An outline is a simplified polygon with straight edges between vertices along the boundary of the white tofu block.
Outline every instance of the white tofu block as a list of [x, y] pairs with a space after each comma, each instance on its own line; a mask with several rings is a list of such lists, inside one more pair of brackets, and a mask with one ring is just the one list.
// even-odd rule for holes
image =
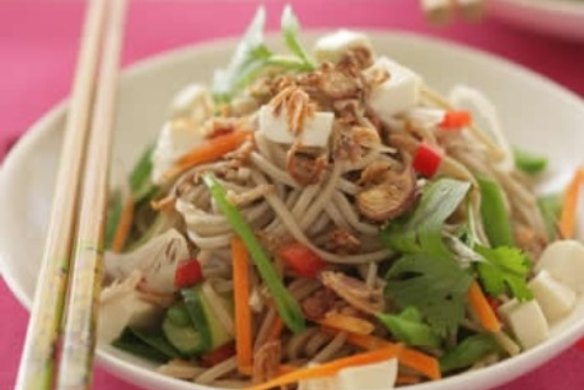
[[549, 335], [549, 327], [540, 305], [535, 299], [527, 302], [519, 302], [514, 299], [501, 306], [498, 311], [505, 322], [509, 325], [522, 347], [526, 349], [534, 347], [547, 339]]
[[560, 319], [570, 313], [574, 308], [576, 301], [576, 292], [555, 279], [545, 270], [541, 270], [531, 281], [529, 285], [548, 322], [551, 323]]
[[[279, 111], [278, 115], [275, 114], [271, 106], [265, 105], [260, 108], [259, 119], [259, 132], [265, 137], [273, 142], [287, 144], [291, 144], [295, 141], [295, 136], [289, 128], [287, 118], [287, 110], [284, 108]], [[330, 112], [316, 112], [313, 116], [306, 118], [304, 122], [304, 126], [300, 135], [300, 143], [304, 146], [327, 147], [333, 126], [334, 114]]]
[[298, 390], [337, 390], [334, 384], [334, 379], [330, 378], [315, 378], [317, 379], [312, 379], [300, 381], [298, 385]]
[[329, 61], [334, 63], [339, 61], [343, 55], [343, 54], [352, 49], [363, 48], [373, 53], [373, 47], [369, 39], [365, 34], [345, 29], [341, 29], [336, 32], [326, 35], [320, 38], [316, 43], [313, 49], [313, 53], [316, 60], [321, 63]]
[[178, 92], [174, 97], [171, 103], [170, 109], [172, 118], [188, 118], [200, 124], [206, 119], [213, 115], [214, 105], [211, 95], [206, 87], [200, 84], [191, 84]]
[[397, 377], [398, 363], [396, 358], [382, 362], [347, 368], [340, 371], [336, 376], [336, 385], [335, 390], [357, 390], [361, 389], [374, 390], [384, 390], [393, 389]]
[[536, 266], [536, 270], [546, 270], [555, 279], [575, 291], [584, 293], [584, 245], [577, 241], [573, 240], [561, 240], [553, 243], [546, 248], [542, 254]]
[[389, 79], [378, 86], [374, 87], [369, 98], [369, 104], [376, 114], [386, 123], [390, 123], [395, 115], [403, 112], [416, 106], [419, 102], [420, 90], [422, 82], [421, 77], [411, 70], [393, 61], [386, 57], [380, 57], [372, 66], [365, 71], [366, 76], [371, 74], [380, 70], [386, 71], [389, 75]]

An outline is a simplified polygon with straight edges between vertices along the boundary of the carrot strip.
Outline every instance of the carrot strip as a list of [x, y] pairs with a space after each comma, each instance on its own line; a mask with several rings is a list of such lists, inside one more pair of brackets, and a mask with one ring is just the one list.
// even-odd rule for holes
[[471, 310], [476, 316], [484, 329], [492, 333], [498, 332], [501, 328], [501, 324], [489, 302], [477, 281], [476, 280], [472, 282], [467, 294], [467, 298], [469, 302]]
[[[397, 357], [400, 364], [416, 371], [431, 379], [439, 379], [442, 377], [438, 360], [431, 356], [425, 354], [416, 350], [403, 347]], [[374, 350], [390, 346], [395, 347], [399, 345], [371, 335], [361, 335], [353, 333], [348, 333], [346, 341], [350, 344], [368, 350]]]
[[279, 339], [281, 334], [283, 330], [284, 324], [282, 320], [278, 315], [274, 320], [268, 336], [268, 341], [274, 341]]
[[278, 369], [279, 376], [280, 375], [284, 375], [292, 372], [299, 369], [299, 367], [295, 365], [291, 364], [281, 364]]
[[251, 133], [246, 131], [237, 130], [211, 139], [197, 146], [178, 161], [176, 165], [169, 169], [163, 176], [167, 179], [171, 179], [186, 170], [194, 166], [204, 163], [213, 161], [219, 158], [238, 147], [245, 141], [251, 137]]
[[584, 183], [584, 167], [582, 167], [577, 170], [567, 188], [564, 197], [564, 201], [559, 224], [559, 229], [563, 238], [572, 238], [575, 233], [576, 218], [577, 210], [577, 205], [581, 187]]
[[251, 314], [249, 303], [249, 264], [248, 253], [242, 241], [235, 236], [231, 241], [233, 268], [233, 286], [235, 313], [235, 333], [238, 370], [243, 374], [251, 372], [252, 362], [252, 337]]
[[133, 196], [129, 196], [125, 204], [118, 224], [115, 231], [111, 246], [111, 251], [119, 253], [124, 249], [125, 243], [130, 232], [132, 225], [133, 218], [134, 214], [134, 201], [132, 197]]
[[401, 385], [407, 385], [416, 384], [420, 382], [422, 378], [415, 376], [399, 374], [396, 380], [396, 384]]
[[323, 318], [316, 322], [322, 325], [331, 328], [348, 332], [362, 335], [366, 335], [371, 334], [374, 330], [374, 325], [370, 322], [363, 319], [348, 315], [337, 313], [332, 313], [327, 315]]
[[247, 389], [249, 390], [264, 390], [297, 382], [303, 380], [332, 376], [345, 368], [375, 363], [390, 359], [397, 356], [401, 350], [401, 346], [386, 346], [386, 347], [373, 351], [362, 353], [348, 357], [342, 358], [316, 366], [301, 368], [261, 384], [255, 385]]

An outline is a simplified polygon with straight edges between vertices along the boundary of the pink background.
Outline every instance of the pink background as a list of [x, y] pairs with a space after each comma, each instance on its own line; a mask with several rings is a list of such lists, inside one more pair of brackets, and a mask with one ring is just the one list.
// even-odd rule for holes
[[[83, 2], [71, 0], [0, 0], [0, 161], [8, 145], [49, 109], [67, 95], [73, 70], [83, 12]], [[350, 26], [408, 30], [441, 37], [498, 54], [543, 74], [584, 97], [584, 44], [564, 42], [552, 38], [516, 30], [491, 20], [479, 25], [458, 24], [448, 28], [438, 29], [425, 25], [417, 7], [417, 0], [297, 0], [292, 2], [305, 27], [325, 27]], [[206, 39], [240, 34], [259, 2], [250, 0], [135, 0], [130, 7], [124, 61], [124, 65], [168, 49], [200, 42]], [[13, 387], [24, 334], [27, 315], [0, 278], [0, 390]], [[572, 349], [540, 369], [500, 389], [528, 389], [533, 390], [584, 389], [584, 352]], [[96, 368], [94, 384], [97, 389], [131, 389], [135, 388]], [[268, 6], [270, 29], [276, 28], [284, 1], [264, 0]]]

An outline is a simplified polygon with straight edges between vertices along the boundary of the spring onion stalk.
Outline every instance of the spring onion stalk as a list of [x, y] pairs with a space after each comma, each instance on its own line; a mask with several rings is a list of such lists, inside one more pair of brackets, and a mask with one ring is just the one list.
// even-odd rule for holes
[[482, 198], [481, 202], [480, 209], [485, 231], [492, 247], [507, 246], [515, 246], [509, 215], [504, 204], [502, 191], [498, 185], [493, 181], [484, 177], [478, 177], [477, 179], [480, 189]]
[[277, 309], [280, 316], [289, 329], [296, 333], [302, 332], [305, 328], [305, 322], [299, 305], [281, 281], [274, 267], [270, 261], [266, 253], [255, 236], [250, 226], [239, 211], [227, 198], [225, 190], [212, 174], [208, 173], [203, 176], [204, 182], [209, 189], [212, 197], [221, 211], [227, 218], [236, 233], [241, 239], [249, 252], [252, 259], [257, 267], [262, 279], [267, 286], [274, 300]]
[[440, 363], [441, 371], [444, 373], [468, 367], [489, 354], [498, 351], [498, 346], [493, 336], [485, 333], [483, 334], [477, 334], [467, 338], [452, 349], [446, 352], [440, 359]]
[[515, 161], [515, 166], [520, 170], [528, 174], [534, 175], [542, 172], [547, 166], [548, 161], [545, 157], [528, 152], [522, 149], [515, 148], [513, 149]]
[[381, 323], [389, 330], [396, 339], [402, 341], [408, 345], [422, 347], [438, 348], [441, 343], [441, 339], [437, 333], [427, 324], [422, 321], [422, 317], [418, 310], [413, 307], [408, 307], [402, 311], [399, 315], [394, 315], [383, 313], [377, 313], [376, 316]]
[[550, 240], [554, 240], [557, 235], [557, 225], [559, 221], [563, 204], [562, 199], [562, 194], [551, 194], [538, 198], [537, 203], [543, 217], [548, 237]]

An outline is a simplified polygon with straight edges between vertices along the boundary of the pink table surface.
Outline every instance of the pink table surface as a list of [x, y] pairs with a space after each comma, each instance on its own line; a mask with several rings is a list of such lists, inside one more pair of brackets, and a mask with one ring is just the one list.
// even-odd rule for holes
[[[0, 160], [8, 144], [27, 129], [39, 117], [67, 95], [73, 70], [83, 11], [83, 2], [70, 0], [0, 0]], [[455, 25], [441, 30], [425, 25], [414, 0], [344, 0], [332, 1], [300, 0], [292, 1], [305, 27], [326, 27], [349, 26], [407, 30], [440, 37], [495, 53], [526, 66], [547, 76], [584, 97], [584, 44], [565, 42], [517, 30], [489, 20], [480, 25]], [[129, 15], [124, 63], [129, 64], [137, 60], [168, 49], [203, 41], [207, 39], [240, 34], [259, 2], [250, 0], [151, 1], [137, 0], [132, 3]], [[0, 389], [13, 388], [28, 315], [0, 279]], [[584, 389], [584, 353], [573, 348], [541, 368], [498, 390], [524, 389], [537, 390]], [[94, 383], [95, 389], [135, 389], [135, 387], [120, 380], [97, 368]], [[276, 28], [284, 1], [264, 0], [268, 7], [270, 29]]]

